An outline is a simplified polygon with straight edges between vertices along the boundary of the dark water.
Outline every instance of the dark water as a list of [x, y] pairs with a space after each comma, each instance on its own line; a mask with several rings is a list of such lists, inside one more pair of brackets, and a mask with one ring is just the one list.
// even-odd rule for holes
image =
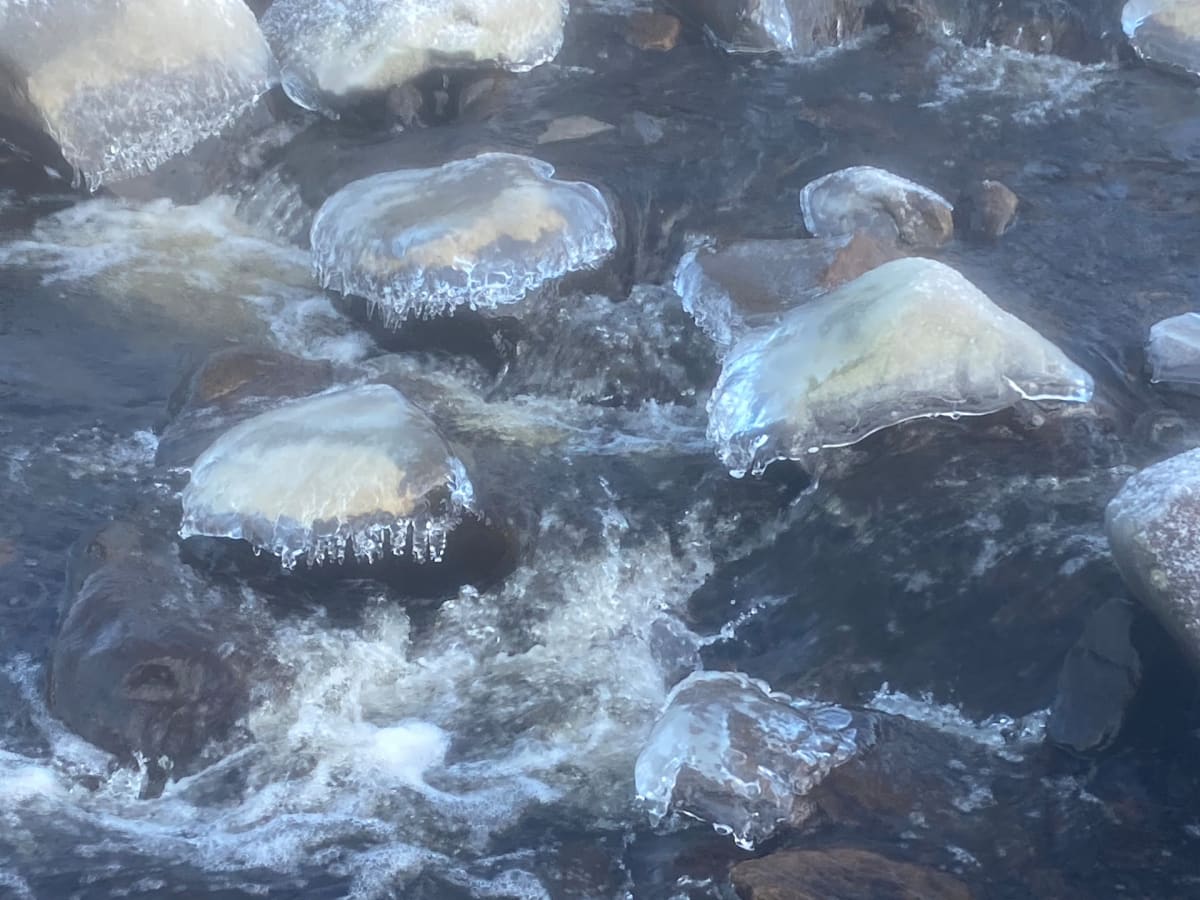
[[[668, 687], [692, 666], [739, 669], [787, 692], [904, 713], [936, 726], [899, 755], [892, 798], [872, 813], [782, 835], [753, 855], [787, 846], [855, 845], [955, 872], [979, 897], [1185, 897], [1200, 894], [1200, 710], [1195, 679], [1149, 619], [1135, 623], [1146, 676], [1119, 741], [1098, 757], [1080, 760], [1037, 743], [1037, 714], [1053, 702], [1060, 665], [1093, 609], [1125, 591], [1103, 541], [1103, 507], [1131, 471], [1200, 440], [1196, 401], [1149, 387], [1140, 348], [1153, 321], [1195, 308], [1200, 268], [1200, 105], [1193, 84], [1140, 67], [1099, 67], [911, 39], [877, 38], [811, 62], [725, 57], [696, 42], [659, 56], [629, 47], [619, 17], [580, 15], [557, 64], [503, 79], [481, 102], [426, 129], [398, 131], [371, 114], [334, 123], [299, 120], [287, 145], [265, 151], [263, 171], [224, 167], [212, 178], [279, 247], [278, 258], [253, 244], [230, 210], [110, 205], [89, 219], [81, 199], [0, 195], [4, 246], [39, 249], [5, 253], [0, 292], [0, 607], [3, 625], [0, 896], [126, 896], [727, 897], [730, 863], [750, 856], [700, 824], [655, 833], [633, 804], [632, 762]], [[682, 334], [675, 403], [621, 411], [579, 402], [569, 386], [594, 377], [594, 331], [560, 326], [567, 352], [533, 358], [497, 387], [485, 371], [414, 356], [452, 436], [490, 450], [481, 469], [504, 474], [532, 508], [537, 536], [509, 583], [412, 618], [387, 594], [341, 620], [334, 596], [306, 596], [303, 612], [266, 612], [272, 597], [252, 599], [290, 678], [267, 686], [230, 759], [156, 800], [138, 800], [138, 779], [48, 721], [40, 696], [41, 669], [55, 630], [71, 545], [92, 526], [127, 517], [168, 534], [177, 520], [180, 476], [153, 466], [153, 442], [180, 376], [208, 352], [235, 342], [274, 342], [294, 351], [355, 361], [379, 351], [303, 282], [307, 262], [285, 247], [330, 192], [366, 174], [500, 149], [532, 153], [604, 189], [621, 211], [622, 252], [597, 289], [619, 300], [635, 285], [650, 298], [620, 320], [638, 342], [661, 336], [663, 291], [688, 235], [796, 237], [799, 191], [811, 178], [854, 163], [887, 167], [951, 197], [977, 178], [1001, 179], [1023, 199], [1018, 225], [994, 245], [953, 243], [938, 255], [1090, 370], [1098, 389], [1088, 408], [909, 423], [836, 455], [811, 493], [804, 473], [780, 464], [760, 483], [730, 480], [703, 443], [704, 362], [700, 335]], [[583, 114], [616, 126], [585, 140], [537, 145], [548, 122]], [[992, 800], [962, 809], [937, 775], [955, 762]], [[381, 777], [373, 752], [414, 776]], [[905, 818], [916, 804], [932, 810], [924, 829]], [[659, 374], [632, 370], [630, 395]], [[272, 294], [276, 304], [246, 305], [244, 294]], [[265, 199], [281, 200], [289, 215], [264, 214]], [[515, 398], [522, 376], [543, 396]], [[76, 203], [61, 228], [45, 217]]]

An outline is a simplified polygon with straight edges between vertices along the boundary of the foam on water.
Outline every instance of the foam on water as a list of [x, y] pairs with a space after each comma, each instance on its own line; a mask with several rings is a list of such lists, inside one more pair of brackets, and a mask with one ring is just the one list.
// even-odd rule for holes
[[272, 85], [274, 62], [252, 12], [239, 0], [210, 0], [201, 4], [187, 0], [6, 0], [0, 4], [0, 59], [26, 79], [27, 94], [42, 122], [90, 188], [146, 171], [226, 128]]

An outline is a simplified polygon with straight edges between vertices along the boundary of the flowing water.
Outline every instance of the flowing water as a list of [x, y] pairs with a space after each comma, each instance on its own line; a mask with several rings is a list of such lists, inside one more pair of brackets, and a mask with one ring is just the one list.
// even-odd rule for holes
[[[172, 176], [92, 198], [22, 181], [0, 197], [0, 897], [729, 897], [728, 864], [751, 855], [701, 823], [652, 821], [635, 797], [634, 764], [672, 687], [695, 669], [737, 669], [795, 696], [906, 715], [934, 729], [928, 767], [966, 766], [972, 785], [936, 821], [833, 826], [812, 842], [843, 838], [957, 873], [983, 897], [1187, 897], [1200, 891], [1200, 719], [1194, 678], [1168, 659], [1146, 659], [1146, 680], [1121, 742], [1098, 760], [1078, 761], [1039, 745], [1060, 662], [1095, 606], [1125, 592], [1103, 540], [1103, 506], [1136, 467], [1200, 441], [1196, 401], [1152, 388], [1142, 371], [1142, 345], [1153, 321], [1193, 309], [1200, 287], [1200, 102], [1193, 84], [1157, 71], [873, 33], [811, 60], [727, 56], [694, 41], [664, 55], [636, 52], [622, 38], [624, 4], [578, 4], [556, 62], [501, 79], [483, 99], [426, 128], [302, 113], [211, 173], [213, 195], [195, 204], [170, 199]], [[535, 153], [567, 178], [595, 183], [622, 209], [619, 256], [603, 281], [579, 290], [647, 298], [615, 326], [571, 332], [572, 308], [593, 309], [580, 291], [546, 296], [564, 336], [532, 394], [441, 353], [392, 359], [451, 440], [472, 447], [475, 485], [501, 480], [526, 511], [520, 560], [501, 584], [463, 588], [440, 605], [408, 605], [381, 584], [238, 583], [238, 620], [259, 657], [249, 711], [206, 764], [148, 795], [145, 774], [76, 737], [48, 712], [43, 688], [72, 546], [89, 529], [121, 517], [168, 537], [178, 528], [184, 473], [155, 465], [157, 442], [175, 386], [208, 352], [241, 342], [350, 365], [380, 360], [381, 347], [312, 278], [305, 236], [316, 208], [345, 183], [398, 167], [431, 166], [486, 150]], [[1086, 408], [907, 423], [823, 459], [817, 480], [783, 462], [761, 479], [731, 479], [705, 440], [705, 400], [716, 370], [678, 365], [687, 386], [663, 400], [645, 368], [624, 373], [623, 389], [655, 398], [641, 405], [583, 402], [566, 382], [596, 377], [594, 342], [627, 335], [622, 362], [665, 327], [655, 299], [694, 237], [798, 237], [800, 189], [815, 176], [857, 163], [890, 168], [951, 198], [973, 178], [1000, 178], [1024, 200], [1017, 226], [995, 244], [952, 243], [938, 255], [1093, 374], [1097, 398]], [[536, 144], [554, 119], [585, 115], [614, 127], [579, 140]], [[683, 349], [708, 345], [693, 328]]]

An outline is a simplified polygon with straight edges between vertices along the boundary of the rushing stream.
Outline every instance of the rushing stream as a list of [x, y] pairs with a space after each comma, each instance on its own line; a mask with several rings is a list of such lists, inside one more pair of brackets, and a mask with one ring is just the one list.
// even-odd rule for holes
[[[1194, 670], [1152, 615], [1126, 604], [1141, 678], [1105, 741], [1071, 754], [1046, 737], [1065, 659], [1105, 602], [1131, 596], [1108, 550], [1104, 508], [1134, 471], [1200, 443], [1200, 400], [1149, 382], [1142, 348], [1154, 322], [1196, 309], [1200, 283], [1200, 94], [1181, 67], [1150, 67], [1110, 33], [1090, 53], [1038, 54], [944, 29], [909, 33], [868, 13], [863, 30], [809, 51], [729, 53], [687, 13], [705, 3], [662, 4], [684, 21], [666, 51], [629, 31], [651, 2], [572, 2], [563, 26], [557, 2], [515, 2], [503, 29], [470, 4], [425, 3], [423, 16], [446, 16], [445, 48], [366, 67], [374, 77], [414, 78], [408, 89], [340, 98], [352, 56], [286, 62], [281, 89], [260, 56], [334, 39], [284, 0], [223, 69], [175, 72], [163, 98], [194, 129], [180, 158], [172, 138], [114, 156], [88, 129], [181, 128], [140, 89], [115, 98], [99, 88], [56, 101], [62, 155], [0, 115], [0, 897], [713, 898], [776, 896], [730, 875], [732, 865], [792, 848], [876, 854], [923, 873], [926, 893], [894, 894], [851, 865], [852, 897], [1200, 897], [1200, 695]], [[996, 240], [955, 239], [920, 252], [952, 267], [1089, 377], [1071, 393], [970, 408], [892, 416], [884, 429], [853, 421], [854, 445], [781, 457], [759, 475], [732, 476], [713, 445], [709, 398], [735, 338], [759, 319], [693, 323], [675, 269], [689, 253], [739, 240], [805, 238], [800, 193], [815, 178], [851, 165], [886, 168], [951, 201], [982, 178], [1002, 182], [1021, 199], [1016, 222]], [[280, 566], [272, 545], [231, 553], [205, 515], [226, 499], [214, 473], [249, 471], [272, 437], [199, 456], [235, 423], [302, 396], [351, 385], [366, 397], [402, 395], [418, 407], [425, 458], [405, 460], [401, 478], [428, 464], [439, 503], [404, 548], [415, 514], [353, 530], [391, 577], [348, 554], [346, 574]], [[56, 712], [48, 688], [66, 617], [89, 569], [91, 535], [113, 522], [131, 523], [195, 605], [146, 608], [198, 623], [239, 683], [223, 729], [187, 760], [104, 750]], [[655, 729], [676, 685], [698, 671], [748, 675], [693, 681], [751, 692], [743, 719], [774, 728], [772, 752], [790, 760], [814, 753], [809, 780], [784, 785], [790, 821], [742, 829], [740, 800], [689, 782], [691, 806], [672, 807], [644, 786], [689, 724], [687, 707]], [[312, 362], [313, 386], [195, 413], [187, 381], [210, 353], [260, 347]], [[290, 409], [274, 418], [300, 434], [276, 459], [275, 493], [362, 472], [373, 435], [323, 457], [321, 426]], [[692, 762], [727, 788], [777, 762], [736, 758], [741, 726], [695, 703], [713, 748]], [[515, 188], [438, 167], [486, 153], [532, 156]], [[0, 0], [0, 73], [32, 63], [12, 49], [19, 6], [53, 14], [53, 0]], [[70, 46], [37, 69], [39, 97], [60, 97]], [[497, 42], [457, 68], [434, 68], [476, 32], [492, 28]], [[319, 538], [272, 522], [290, 567]], [[122, 43], [121, 32], [80, 32], [81, 62]], [[228, 29], [254, 23], [240, 0], [213, 1]], [[440, 219], [419, 184], [461, 188]], [[1121, 5], [1079, 0], [1080, 17], [1098, 22]], [[475, 229], [475, 205], [518, 212]], [[131, 60], [148, 20], [129, 12]], [[462, 521], [483, 536], [455, 545]], [[460, 282], [445, 273], [476, 253]]]

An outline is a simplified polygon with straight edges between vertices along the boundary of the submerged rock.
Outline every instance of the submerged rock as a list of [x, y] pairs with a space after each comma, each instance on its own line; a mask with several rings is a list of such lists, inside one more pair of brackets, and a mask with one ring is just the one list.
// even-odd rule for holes
[[295, 103], [312, 110], [328, 109], [340, 99], [393, 87], [435, 68], [493, 63], [520, 72], [553, 59], [561, 47], [568, 5], [566, 0], [331, 0], [275, 0], [262, 19], [262, 27], [280, 63], [282, 86]]
[[801, 823], [812, 811], [803, 797], [835, 767], [848, 761], [871, 739], [870, 720], [833, 705], [800, 700], [771, 691], [767, 684], [737, 673], [696, 672], [672, 689], [662, 713], [636, 763], [635, 776], [637, 795], [657, 822], [673, 812], [705, 820], [746, 848], [771, 836], [781, 823]]
[[960, 193], [954, 208], [954, 220], [956, 229], [964, 236], [979, 240], [994, 240], [1003, 235], [1015, 221], [1020, 199], [1007, 187], [999, 182], [985, 179], [970, 186]]
[[850, 445], [881, 429], [911, 419], [936, 416], [982, 415], [1003, 409], [1023, 399], [1086, 402], [1092, 397], [1092, 378], [1033, 329], [999, 307], [955, 270], [932, 260], [913, 258], [892, 261], [824, 296], [788, 313], [777, 327], [751, 331], [731, 350], [709, 402], [709, 434], [723, 462], [738, 476], [749, 470], [759, 475], [774, 459], [799, 459], [818, 450]]
[[1157, 322], [1151, 327], [1146, 348], [1146, 354], [1153, 384], [1161, 383], [1189, 390], [1197, 390], [1200, 386], [1200, 313], [1186, 313]]
[[878, 237], [919, 248], [936, 248], [950, 240], [954, 231], [953, 211], [950, 203], [934, 191], [882, 169], [868, 166], [857, 166], [830, 173], [806, 185], [801, 194], [801, 210], [805, 227], [815, 237], [828, 237], [865, 231]]
[[732, 879], [739, 896], [745, 900], [885, 900], [970, 900], [972, 895], [963, 883], [949, 875], [923, 866], [897, 861], [869, 851], [850, 847], [835, 847], [821, 850], [788, 849], [772, 853], [762, 858], [739, 863], [732, 869]]
[[1106, 530], [1115, 561], [1129, 587], [1174, 636], [1193, 663], [1200, 667], [1200, 450], [1191, 450], [1149, 467], [1131, 477], [1108, 506], [1106, 513]]
[[1088, 620], [1083, 634], [1068, 654], [1060, 674], [1057, 692], [1047, 724], [1047, 738], [1054, 743], [1079, 753], [1103, 750], [1116, 738], [1141, 679], [1140, 659], [1131, 639], [1134, 610], [1132, 604], [1121, 598], [1114, 598], [1103, 604]]
[[221, 739], [247, 708], [246, 647], [231, 643], [231, 635], [246, 640], [246, 629], [239, 623], [236, 600], [201, 582], [168, 551], [149, 548], [137, 528], [116, 522], [100, 530], [85, 546], [80, 558], [73, 561], [73, 590], [51, 652], [47, 702], [52, 713], [85, 739], [129, 762], [140, 761], [150, 776], [149, 792], [159, 791], [168, 774], [185, 774], [210, 742]]
[[213, 0], [201, 4], [182, 0], [31, 0], [0, 5], [0, 69], [11, 69], [21, 81], [20, 88], [42, 126], [59, 144], [65, 157], [89, 188], [151, 170], [227, 127], [270, 87], [274, 76], [271, 54], [252, 12], [239, 0]]
[[807, 55], [826, 47], [834, 46], [862, 30], [868, 0], [681, 0], [675, 5], [686, 18], [703, 26], [718, 44], [728, 50], [745, 52], [784, 51]]
[[669, 14], [649, 12], [635, 12], [630, 16], [626, 32], [626, 38], [630, 44], [640, 49], [666, 52], [674, 48], [678, 41], [681, 30], [681, 23], [679, 19]]
[[473, 487], [464, 466], [425, 414], [398, 391], [385, 385], [366, 385], [305, 398], [247, 420], [224, 433], [197, 459], [183, 497], [182, 537], [201, 536], [238, 539], [280, 557], [285, 567], [357, 556], [372, 562], [388, 552], [420, 562], [442, 559], [449, 532], [474, 509]]
[[493, 152], [435, 168], [390, 172], [353, 182], [329, 198], [317, 213], [310, 231], [315, 272], [323, 287], [366, 298], [393, 328], [409, 317], [423, 318], [448, 314], [459, 307], [492, 310], [512, 305], [547, 283], [575, 271], [597, 267], [616, 247], [611, 213], [601, 193], [589, 184], [556, 180], [553, 167], [533, 158]]
[[1130, 0], [1123, 9], [1121, 20], [1122, 28], [1138, 55], [1149, 61], [1200, 75], [1200, 7], [1192, 0]]

